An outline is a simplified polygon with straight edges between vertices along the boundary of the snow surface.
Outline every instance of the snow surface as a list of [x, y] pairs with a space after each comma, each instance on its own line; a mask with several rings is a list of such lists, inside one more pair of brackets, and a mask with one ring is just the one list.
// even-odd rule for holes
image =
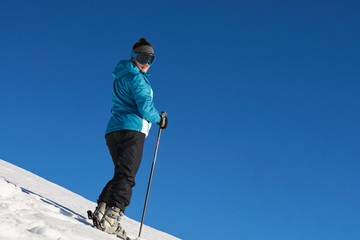
[[[95, 210], [96, 204], [68, 190], [46, 180], [32, 173], [4, 161], [0, 159], [0, 240], [74, 240], [116, 240], [116, 237], [92, 228], [91, 223], [87, 218], [86, 214], [87, 210]], [[179, 240], [179, 238], [174, 237], [165, 233], [146, 226], [144, 226], [142, 231], [141, 240]], [[139, 229], [140, 223], [123, 216], [121, 223], [130, 237], [136, 237]]]

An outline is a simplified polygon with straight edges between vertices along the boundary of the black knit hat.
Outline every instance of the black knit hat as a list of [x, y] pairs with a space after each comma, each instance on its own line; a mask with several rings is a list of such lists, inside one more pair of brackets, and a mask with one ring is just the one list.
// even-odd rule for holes
[[154, 51], [150, 43], [144, 38], [140, 38], [138, 42], [133, 45], [132, 51], [136, 53], [143, 53], [154, 54]]

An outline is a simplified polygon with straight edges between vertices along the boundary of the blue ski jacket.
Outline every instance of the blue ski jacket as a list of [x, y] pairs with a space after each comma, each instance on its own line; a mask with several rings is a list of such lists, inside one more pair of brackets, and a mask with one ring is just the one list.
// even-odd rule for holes
[[149, 73], [142, 73], [140, 70], [132, 60], [123, 60], [118, 63], [113, 72], [114, 81], [113, 86], [113, 94], [112, 101], [113, 103], [111, 111], [112, 115], [107, 125], [106, 134], [112, 132], [122, 130], [132, 130], [142, 132], [147, 136], [151, 127], [151, 123], [159, 123], [161, 119], [160, 114], [154, 106], [153, 99], [153, 92], [148, 79]]

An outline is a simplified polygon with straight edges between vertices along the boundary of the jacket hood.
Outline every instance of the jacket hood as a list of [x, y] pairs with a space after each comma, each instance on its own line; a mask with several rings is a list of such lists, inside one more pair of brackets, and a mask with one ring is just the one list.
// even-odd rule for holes
[[136, 74], [145, 74], [143, 75], [148, 76], [149, 74], [148, 72], [144, 73], [141, 72], [140, 70], [132, 60], [131, 59], [129, 60], [121, 60], [116, 66], [112, 74], [114, 78], [120, 78], [124, 76], [126, 74], [130, 72], [136, 75]]

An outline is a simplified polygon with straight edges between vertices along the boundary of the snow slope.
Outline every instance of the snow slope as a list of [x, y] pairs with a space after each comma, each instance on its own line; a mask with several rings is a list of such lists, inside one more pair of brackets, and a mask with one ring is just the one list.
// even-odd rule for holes
[[[95, 208], [96, 204], [72, 192], [27, 171], [4, 161], [0, 159], [0, 240], [74, 240], [100, 240], [120, 239], [105, 233], [91, 227], [91, 223], [86, 217], [87, 210]], [[179, 239], [144, 225], [141, 238], [143, 240], [179, 240]], [[134, 238], [138, 235], [139, 223], [124, 216], [122, 220], [122, 226], [126, 229], [129, 236]]]

